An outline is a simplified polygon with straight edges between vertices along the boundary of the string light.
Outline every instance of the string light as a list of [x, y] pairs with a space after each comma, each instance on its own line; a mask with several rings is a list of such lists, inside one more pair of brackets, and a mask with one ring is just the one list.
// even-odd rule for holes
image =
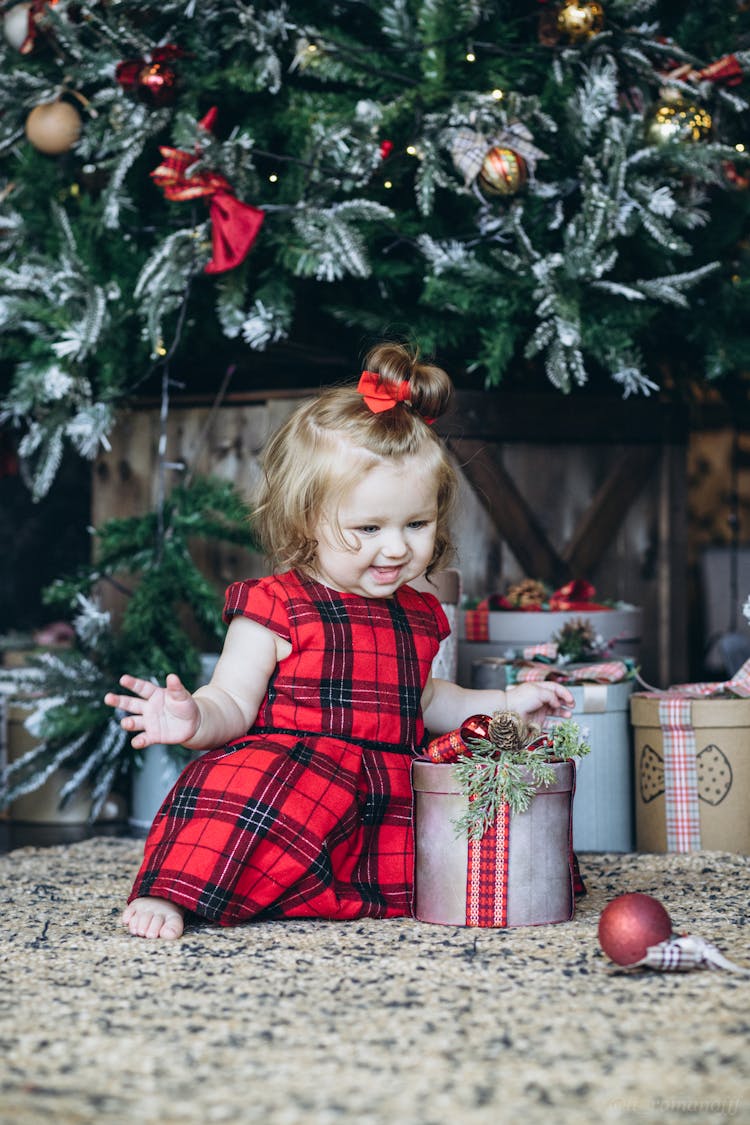
[[268, 178], [270, 183], [276, 183], [278, 180], [278, 175], [275, 173], [271, 173]]
[[467, 62], [471, 62], [472, 63], [476, 61], [476, 54], [472, 51], [468, 51], [465, 57]]
[[491, 96], [496, 100], [501, 100], [504, 96], [503, 90], [498, 88], [492, 89]]
[[745, 145], [742, 143], [738, 143], [734, 146], [736, 151], [741, 153], [745, 151]]
[[406, 149], [406, 153], [411, 156], [417, 156], [417, 150], [414, 145], [409, 145]]
[[393, 186], [392, 181], [388, 180], [385, 180], [383, 186], [387, 189], [391, 189]]

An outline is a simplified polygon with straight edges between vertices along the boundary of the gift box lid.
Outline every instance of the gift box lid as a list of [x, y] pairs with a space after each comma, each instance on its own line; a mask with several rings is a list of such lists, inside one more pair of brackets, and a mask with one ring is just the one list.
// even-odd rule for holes
[[[689, 700], [691, 707], [691, 725], [695, 728], [725, 728], [750, 726], [750, 698], [691, 698], [687, 693], [680, 693], [674, 697]], [[667, 696], [659, 693], [636, 693], [631, 696], [630, 703], [631, 720], [634, 726], [659, 728], [659, 706]]]
[[[460, 795], [462, 791], [456, 776], [453, 763], [437, 763], [426, 760], [415, 759], [412, 764], [412, 782], [415, 792], [441, 794]], [[574, 767], [571, 762], [551, 763], [556, 776], [555, 782], [541, 790], [544, 794], [550, 794], [570, 791], [573, 785]], [[530, 771], [523, 771], [522, 778], [526, 783], [534, 781]]]

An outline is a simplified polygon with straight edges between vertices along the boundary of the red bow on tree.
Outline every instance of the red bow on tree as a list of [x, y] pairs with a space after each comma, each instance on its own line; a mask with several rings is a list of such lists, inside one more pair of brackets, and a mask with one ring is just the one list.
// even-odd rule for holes
[[[172, 147], [160, 146], [163, 161], [151, 174], [152, 179], [164, 192], [165, 198], [171, 201], [184, 201], [202, 197], [209, 201], [212, 230], [212, 257], [205, 267], [205, 272], [213, 274], [233, 269], [242, 262], [252, 247], [265, 217], [262, 210], [239, 201], [234, 195], [227, 179], [217, 173], [206, 171], [188, 176], [187, 170], [197, 160], [195, 155]], [[198, 124], [209, 132], [216, 118], [216, 110], [214, 106]]]

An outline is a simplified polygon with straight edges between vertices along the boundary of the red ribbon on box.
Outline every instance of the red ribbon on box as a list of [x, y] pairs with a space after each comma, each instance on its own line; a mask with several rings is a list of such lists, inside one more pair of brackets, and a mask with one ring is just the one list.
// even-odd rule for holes
[[468, 839], [466, 903], [466, 926], [507, 927], [509, 841], [510, 827], [510, 806], [506, 803], [501, 803], [497, 817], [478, 840]]

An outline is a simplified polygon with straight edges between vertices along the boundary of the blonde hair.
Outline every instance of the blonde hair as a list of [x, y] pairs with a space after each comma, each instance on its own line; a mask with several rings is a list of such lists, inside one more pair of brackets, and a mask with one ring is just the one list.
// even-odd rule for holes
[[380, 413], [373, 413], [353, 384], [328, 388], [313, 401], [300, 406], [269, 442], [262, 457], [263, 477], [255, 498], [254, 528], [266, 554], [279, 569], [296, 568], [304, 572], [312, 570], [318, 544], [314, 532], [325, 509], [337, 509], [345, 492], [379, 462], [419, 457], [426, 469], [435, 471], [437, 479], [437, 522], [435, 548], [426, 574], [430, 574], [453, 553], [449, 520], [457, 489], [456, 475], [443, 444], [424, 419], [435, 419], [445, 412], [453, 390], [449, 377], [440, 367], [420, 362], [417, 353], [398, 343], [381, 343], [366, 355], [365, 369], [379, 375], [381, 383], [398, 387], [406, 379], [409, 384], [409, 398]]

